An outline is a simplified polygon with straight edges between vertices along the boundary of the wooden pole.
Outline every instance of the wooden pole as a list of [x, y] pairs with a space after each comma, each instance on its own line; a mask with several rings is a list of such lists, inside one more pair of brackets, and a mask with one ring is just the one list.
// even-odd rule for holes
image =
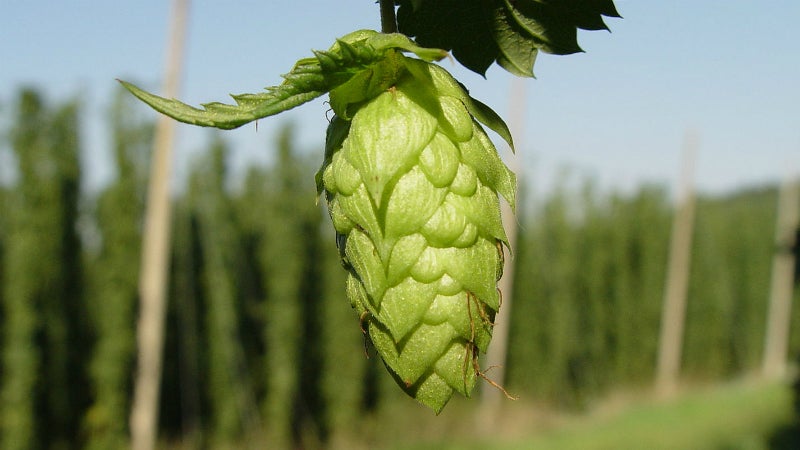
[[787, 177], [786, 181], [782, 184], [779, 194], [775, 236], [776, 251], [773, 258], [768, 315], [767, 319], [764, 352], [762, 367], [762, 375], [768, 379], [783, 378], [786, 373], [791, 314], [791, 304], [793, 291], [795, 260], [792, 250], [795, 244], [796, 232], [800, 223], [800, 178]]
[[[166, 304], [166, 296], [169, 261], [171, 208], [169, 193], [175, 122], [163, 115], [156, 124], [152, 161], [144, 223], [142, 250], [141, 275], [139, 286], [140, 306], [137, 333], [138, 360], [134, 383], [134, 393], [130, 421], [132, 450], [151, 450], [155, 447], [157, 432]], [[182, 64], [189, 0], [173, 0], [171, 27], [166, 58], [163, 97], [170, 98], [177, 96]]]
[[[502, 305], [496, 317], [492, 340], [487, 350], [486, 366], [487, 370], [491, 369], [487, 376], [499, 385], [503, 385], [505, 381], [505, 368], [507, 357], [513, 293], [514, 271], [514, 265], [511, 256], [506, 252], [505, 264], [502, 278], [498, 284], [502, 297]], [[526, 97], [526, 79], [512, 78], [510, 106], [510, 124], [515, 140], [515, 147], [520, 150], [524, 128]], [[481, 393], [481, 416], [480, 423], [482, 427], [493, 428], [493, 424], [497, 417], [504, 394], [497, 388], [488, 384], [483, 385]], [[507, 203], [503, 202], [501, 207], [503, 224], [506, 232], [510, 247], [514, 249], [516, 245], [518, 226], [517, 218]], [[522, 177], [522, 166], [517, 155], [510, 155], [509, 168], [516, 173], [518, 182]]]
[[693, 190], [694, 162], [696, 153], [697, 137], [691, 133], [686, 136], [683, 154], [683, 164], [672, 230], [665, 294], [663, 305], [656, 376], [656, 390], [659, 395], [668, 396], [674, 393], [677, 389], [681, 362], [686, 308], [689, 280], [692, 239], [694, 223], [695, 200]]

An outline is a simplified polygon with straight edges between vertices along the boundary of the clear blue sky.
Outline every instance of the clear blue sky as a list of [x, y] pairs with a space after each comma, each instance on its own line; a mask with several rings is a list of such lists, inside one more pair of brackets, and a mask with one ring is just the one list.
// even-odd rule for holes
[[[563, 167], [571, 167], [576, 175], [596, 177], [601, 186], [628, 189], [642, 182], [672, 183], [677, 177], [684, 134], [693, 129], [700, 137], [695, 179], [702, 190], [718, 192], [772, 180], [800, 167], [800, 33], [796, 24], [800, 11], [798, 0], [615, 1], [624, 19], [608, 19], [612, 32], [580, 32], [579, 41], [587, 53], [568, 56], [541, 55], [535, 67], [537, 79], [524, 82], [525, 116], [516, 137], [526, 176], [539, 190], [555, 183]], [[162, 71], [170, 2], [166, 0], [115, 2], [97, 0], [45, 1], [5, 1], [0, 16], [0, 115], [9, 117], [17, 89], [25, 84], [40, 88], [53, 102], [78, 94], [85, 95], [87, 167], [92, 185], [100, 185], [109, 175], [103, 116], [118, 77], [157, 91]], [[228, 93], [253, 92], [280, 82], [279, 74], [287, 72], [297, 58], [309, 56], [311, 49], [326, 49], [335, 37], [360, 28], [378, 28], [378, 11], [374, 0], [252, 0], [228, 1], [194, 0], [191, 5], [190, 26], [181, 98], [190, 103], [225, 100]], [[257, 131], [251, 125], [224, 134], [233, 145], [233, 167], [270, 159], [271, 133], [285, 119], [297, 123], [303, 149], [321, 149], [326, 121], [324, 104], [318, 100], [282, 116], [261, 120]], [[513, 78], [497, 67], [491, 68], [486, 79], [444, 62], [479, 98], [507, 117]], [[183, 172], [189, 155], [203, 144], [208, 131], [181, 124], [178, 136], [178, 168]]]

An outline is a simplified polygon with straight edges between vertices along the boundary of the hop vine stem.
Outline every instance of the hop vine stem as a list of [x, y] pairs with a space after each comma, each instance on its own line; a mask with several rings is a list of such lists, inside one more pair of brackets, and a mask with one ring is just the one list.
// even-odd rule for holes
[[380, 0], [381, 28], [382, 33], [394, 33], [398, 31], [395, 10], [394, 0]]

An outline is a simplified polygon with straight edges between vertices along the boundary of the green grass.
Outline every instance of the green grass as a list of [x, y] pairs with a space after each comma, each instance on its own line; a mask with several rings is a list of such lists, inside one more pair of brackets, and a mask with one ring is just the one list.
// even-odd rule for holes
[[792, 421], [791, 392], [785, 384], [732, 384], [716, 388], [686, 394], [675, 400], [667, 402], [646, 402], [627, 407], [618, 412], [595, 413], [584, 417], [566, 420], [560, 425], [535, 432], [531, 435], [520, 437], [497, 436], [486, 438], [447, 440], [414, 444], [409, 442], [397, 449], [490, 449], [506, 450], [525, 449], [568, 450], [643, 449], [651, 450], [672, 449], [749, 449], [766, 449], [769, 435]]

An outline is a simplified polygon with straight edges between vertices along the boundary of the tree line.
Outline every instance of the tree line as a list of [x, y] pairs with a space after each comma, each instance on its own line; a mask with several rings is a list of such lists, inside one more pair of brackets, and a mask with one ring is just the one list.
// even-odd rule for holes
[[[252, 439], [268, 439], [278, 448], [334, 445], [358, 434], [358, 424], [371, 415], [402, 404], [406, 413], [417, 414], [414, 402], [401, 396], [369, 348], [344, 292], [344, 277], [326, 213], [315, 201], [314, 172], [321, 162], [319, 151], [307, 156], [295, 147], [295, 129], [288, 124], [275, 136], [273, 165], [249, 167], [245, 174], [232, 174], [227, 165], [229, 148], [218, 134], [191, 166], [186, 185], [176, 193], [160, 425], [163, 436], [202, 448], [242, 448]], [[0, 149], [12, 164], [0, 190], [0, 449], [125, 448], [134, 368], [138, 273], [144, 194], [152, 136], [151, 120], [120, 94], [109, 106], [107, 125], [116, 177], [98, 192], [82, 192], [80, 103], [49, 104], [36, 90], [25, 89], [5, 111], [8, 118]], [[653, 382], [673, 205], [664, 186], [643, 186], [631, 193], [604, 192], [588, 181], [577, 189], [566, 183], [543, 198], [523, 198], [518, 216], [520, 229], [513, 259], [516, 271], [506, 386], [521, 397], [556, 408], [583, 408], [612, 390], [646, 387]], [[776, 187], [764, 186], [698, 200], [681, 376], [687, 382], [714, 382], [757, 370], [762, 355], [775, 221]], [[795, 307], [791, 348], [794, 355], [800, 350], [800, 315]], [[231, 188], [233, 176], [242, 181]]]

